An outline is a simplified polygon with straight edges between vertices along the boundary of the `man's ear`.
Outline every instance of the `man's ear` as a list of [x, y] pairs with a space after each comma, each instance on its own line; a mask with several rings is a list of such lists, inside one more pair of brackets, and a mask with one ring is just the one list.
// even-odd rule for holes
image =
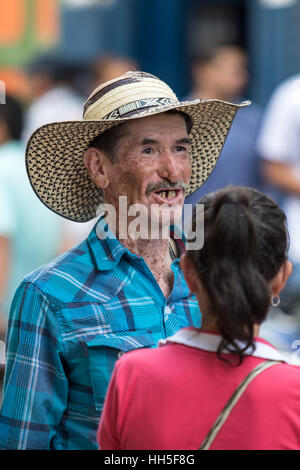
[[286, 283], [293, 270], [292, 263], [289, 261], [285, 261], [272, 281], [271, 285], [271, 289], [272, 295], [276, 296], [280, 295], [279, 294], [285, 286]]
[[192, 293], [196, 293], [198, 289], [198, 279], [194, 268], [191, 261], [190, 260], [187, 255], [188, 254], [185, 254], [181, 257], [180, 262], [180, 266], [183, 272], [184, 276], [189, 288]]
[[105, 189], [109, 183], [108, 173], [107, 168], [109, 164], [109, 160], [107, 158], [105, 154], [96, 148], [90, 146], [85, 152], [83, 157], [83, 161], [92, 180], [97, 187], [101, 189]]

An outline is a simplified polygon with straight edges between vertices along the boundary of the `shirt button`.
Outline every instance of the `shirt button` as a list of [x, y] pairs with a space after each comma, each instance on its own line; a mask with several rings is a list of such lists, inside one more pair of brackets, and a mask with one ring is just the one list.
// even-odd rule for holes
[[168, 315], [171, 313], [172, 313], [172, 312], [169, 306], [166, 306], [164, 312], [167, 316]]
[[118, 354], [118, 358], [121, 358], [123, 355], [124, 354], [126, 353], [123, 351], [119, 351]]

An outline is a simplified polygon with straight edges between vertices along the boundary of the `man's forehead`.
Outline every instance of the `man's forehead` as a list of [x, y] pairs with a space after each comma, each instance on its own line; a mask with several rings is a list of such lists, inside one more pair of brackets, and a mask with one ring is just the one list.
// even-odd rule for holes
[[159, 113], [161, 114], [154, 115], [132, 120], [132, 121], [126, 123], [126, 130], [132, 134], [143, 133], [147, 134], [153, 132], [161, 134], [178, 132], [184, 134], [181, 136], [185, 136], [187, 134], [184, 117], [179, 113]]

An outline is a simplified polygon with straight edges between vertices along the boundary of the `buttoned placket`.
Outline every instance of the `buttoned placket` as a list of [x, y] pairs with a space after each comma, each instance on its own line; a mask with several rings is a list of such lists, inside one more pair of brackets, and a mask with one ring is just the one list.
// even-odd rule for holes
[[[130, 256], [134, 257], [135, 261], [139, 263], [138, 265], [140, 270], [151, 280], [151, 284], [156, 288], [149, 293], [155, 298], [156, 304], [160, 306], [161, 318], [161, 329], [163, 337], [167, 337], [169, 333], [166, 328], [166, 323], [168, 318], [173, 311], [172, 304], [172, 295], [175, 287], [178, 274], [178, 267], [176, 270], [175, 265], [179, 263], [178, 259], [174, 260], [171, 265], [171, 268], [174, 274], [173, 286], [170, 293], [168, 297], [166, 298], [153, 274], [144, 259], [140, 255], [135, 255], [131, 253]], [[148, 286], [146, 283], [145, 286], [148, 290]]]

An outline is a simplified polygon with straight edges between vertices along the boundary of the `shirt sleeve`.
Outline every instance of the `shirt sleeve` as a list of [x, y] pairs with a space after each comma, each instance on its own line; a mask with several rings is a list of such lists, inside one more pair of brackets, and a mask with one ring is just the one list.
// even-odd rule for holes
[[4, 381], [3, 400], [0, 418], [0, 449], [51, 449], [51, 440], [55, 439], [57, 427], [61, 421], [66, 406], [68, 393], [68, 384], [63, 365], [62, 343], [55, 310], [43, 293], [32, 283], [22, 283], [16, 293], [12, 304], [8, 327], [6, 359], [6, 368]]
[[298, 137], [298, 118], [299, 112], [297, 108], [299, 104], [295, 98], [295, 91], [293, 81], [288, 81], [277, 88], [271, 97], [265, 112], [259, 136], [258, 135], [257, 148], [258, 152], [263, 159], [284, 164], [288, 164], [293, 163], [293, 148]]

